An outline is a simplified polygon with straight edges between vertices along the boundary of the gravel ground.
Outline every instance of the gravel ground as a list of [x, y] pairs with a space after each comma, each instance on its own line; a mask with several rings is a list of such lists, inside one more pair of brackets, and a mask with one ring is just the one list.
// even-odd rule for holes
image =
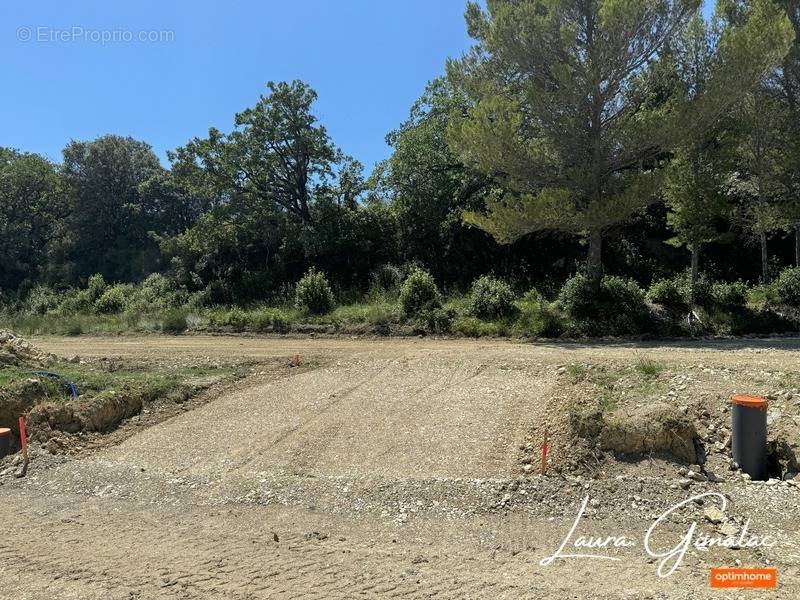
[[[667, 366], [666, 383], [687, 398], [694, 388], [683, 373], [694, 372], [700, 396], [719, 378], [725, 390], [757, 377], [754, 373], [794, 373], [800, 342], [787, 339], [654, 344], [522, 344], [502, 341], [314, 339], [181, 336], [182, 337], [40, 338], [34, 342], [51, 353], [127, 360], [269, 362], [299, 354], [305, 366], [277, 377], [255, 374], [211, 399], [78, 457], [35, 457], [26, 479], [0, 478], [4, 533], [0, 539], [0, 598], [344, 598], [367, 597], [458, 598], [740, 598], [742, 591], [709, 590], [709, 569], [720, 566], [776, 566], [780, 588], [745, 596], [797, 598], [800, 579], [799, 488], [792, 482], [744, 483], [731, 472], [721, 484], [695, 480], [675, 464], [652, 456], [638, 461], [608, 461], [591, 477], [568, 471], [541, 476], [523, 473], [544, 424], [552, 428], [553, 466], [570, 453], [561, 402], [573, 390], [562, 374], [566, 364], [631, 365], [643, 353]], [[643, 549], [643, 536], [658, 516], [681, 501], [706, 492], [724, 494], [730, 504], [722, 517], [714, 509], [721, 499], [710, 496], [689, 504], [659, 527], [653, 544], [661, 548], [674, 547], [696, 520], [698, 533], [720, 536], [739, 531], [749, 517], [749, 532], [778, 539], [775, 547], [690, 549], [672, 577], [658, 578], [658, 562]], [[590, 498], [576, 536], [627, 536], [632, 546], [591, 550], [605, 559], [562, 559], [543, 567], [539, 561], [555, 553], [567, 534], [586, 495]], [[794, 405], [789, 399], [783, 411], [791, 417]]]

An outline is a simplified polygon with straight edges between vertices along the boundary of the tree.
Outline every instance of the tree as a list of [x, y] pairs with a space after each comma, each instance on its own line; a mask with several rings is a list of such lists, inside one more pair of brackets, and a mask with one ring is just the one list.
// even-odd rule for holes
[[47, 261], [52, 242], [59, 235], [59, 221], [66, 216], [67, 210], [63, 188], [55, 166], [41, 156], [0, 148], [0, 290], [14, 290], [24, 283], [32, 284], [42, 277], [47, 268]]
[[478, 43], [468, 55], [447, 65], [449, 77], [473, 102], [466, 115], [450, 126], [450, 144], [464, 162], [498, 181], [505, 190], [486, 201], [487, 214], [465, 213], [466, 220], [492, 233], [499, 242], [509, 242], [532, 231], [548, 229], [583, 235], [589, 242], [588, 267], [592, 280], [598, 281], [602, 273], [602, 242], [604, 233], [655, 200], [664, 172], [658, 168], [686, 130], [706, 126], [736, 100], [735, 88], [758, 76], [782, 56], [789, 43], [788, 25], [769, 0], [757, 0], [751, 16], [735, 35], [726, 36], [719, 46], [725, 53], [722, 69], [704, 97], [685, 105], [669, 101], [654, 111], [645, 105], [650, 92], [639, 88], [668, 40], [681, 30], [698, 8], [699, 0], [567, 0], [487, 0], [487, 12], [474, 3], [469, 4], [466, 15], [469, 33]]
[[781, 106], [773, 91], [762, 85], [749, 93], [737, 109], [738, 141], [736, 151], [737, 170], [729, 177], [729, 194], [739, 202], [736, 212], [737, 220], [749, 238], [757, 242], [760, 248], [761, 278], [763, 282], [768, 282], [770, 278], [768, 243], [769, 236], [781, 228], [785, 221], [781, 206], [786, 192], [779, 175], [780, 164], [783, 149], [780, 145]]
[[782, 101], [785, 106], [785, 121], [781, 127], [783, 151], [781, 165], [781, 177], [787, 192], [783, 209], [789, 229], [793, 229], [795, 240], [795, 264], [800, 267], [800, 0], [783, 0], [784, 7], [795, 33], [795, 41], [777, 73], [775, 79]]
[[270, 94], [236, 117], [236, 129], [227, 135], [212, 129], [207, 139], [196, 139], [170, 155], [173, 164], [168, 186], [152, 182], [163, 197], [183, 197], [190, 208], [198, 204], [207, 210], [191, 227], [160, 239], [161, 248], [178, 280], [192, 288], [206, 289], [212, 302], [245, 302], [280, 294], [281, 286], [295, 281], [311, 266], [317, 266], [345, 287], [362, 287], [375, 265], [395, 259], [395, 221], [385, 204], [371, 194], [370, 185], [364, 178], [362, 165], [336, 147], [310, 110], [317, 94], [303, 82], [269, 84]]
[[169, 155], [175, 169], [186, 175], [200, 178], [195, 184], [210, 190], [224, 202], [236, 196], [248, 195], [254, 202], [272, 205], [307, 224], [312, 222], [311, 206], [317, 192], [332, 175], [332, 165], [340, 155], [332, 144], [324, 127], [319, 124], [311, 109], [317, 98], [316, 92], [303, 82], [295, 82], [268, 83], [269, 95], [260, 97], [255, 106], [237, 114], [235, 118], [235, 128], [229, 135], [212, 128], [205, 139], [196, 138]]
[[471, 231], [462, 224], [461, 213], [466, 209], [480, 208], [483, 193], [490, 183], [487, 177], [465, 166], [448, 146], [446, 133], [450, 115], [464, 106], [466, 99], [455, 91], [444, 78], [437, 78], [428, 84], [423, 94], [412, 106], [409, 117], [397, 129], [386, 136], [387, 143], [393, 148], [393, 154], [382, 167], [381, 180], [391, 191], [391, 206], [397, 216], [401, 246], [405, 254], [405, 260], [419, 262], [428, 266], [436, 276], [452, 280], [457, 278], [465, 271], [465, 267], [476, 262], [488, 263], [487, 250], [491, 250], [483, 232]]
[[[724, 220], [730, 212], [728, 200], [723, 188], [725, 168], [724, 124], [719, 123], [706, 130], [698, 129], [690, 133], [676, 150], [668, 171], [664, 192], [668, 209], [667, 222], [675, 235], [667, 242], [680, 247], [685, 247], [691, 252], [691, 288], [693, 297], [698, 277], [701, 248], [703, 244], [730, 239], [730, 232], [723, 230]], [[674, 63], [679, 92], [688, 99], [703, 95], [713, 74], [715, 54], [714, 50], [719, 41], [718, 27], [709, 25], [701, 15], [695, 14], [677, 41], [675, 51], [667, 53], [666, 60]]]
[[139, 186], [163, 170], [158, 159], [148, 144], [126, 137], [108, 135], [89, 142], [72, 141], [63, 150], [62, 173], [70, 195], [71, 212], [67, 225], [68, 231], [64, 241], [64, 259], [72, 262], [74, 267], [71, 273], [64, 276], [74, 282], [100, 272], [106, 279], [130, 281], [144, 277], [154, 269], [158, 261], [157, 245], [148, 238], [148, 231], [153, 228], [153, 217], [143, 203]]

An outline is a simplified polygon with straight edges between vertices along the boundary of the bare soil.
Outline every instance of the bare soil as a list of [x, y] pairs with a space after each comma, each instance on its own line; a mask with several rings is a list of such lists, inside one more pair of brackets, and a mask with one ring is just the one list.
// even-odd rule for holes
[[[735, 391], [771, 394], [772, 422], [789, 449], [797, 443], [799, 341], [790, 339], [621, 344], [527, 344], [499, 341], [198, 336], [35, 338], [34, 342], [49, 353], [130, 361], [204, 360], [253, 365], [252, 376], [159, 419], [138, 426], [128, 422], [89, 451], [55, 460], [36, 447], [27, 478], [0, 477], [3, 534], [0, 538], [0, 598], [498, 598], [739, 598], [743, 592], [710, 590], [708, 579], [712, 566], [777, 566], [779, 588], [746, 596], [797, 598], [800, 585], [800, 489], [792, 482], [746, 483], [730, 468], [725, 442], [727, 397]], [[695, 425], [700, 449], [709, 454], [703, 465], [687, 465], [668, 453], [620, 454], [574, 432], [575, 408], [599, 406], [612, 422], [621, 415], [647, 414], [652, 402], [672, 406]], [[714, 523], [703, 512], [719, 504], [712, 496], [691, 503], [661, 526], [656, 544], [663, 549], [677, 544], [694, 520], [708, 536], [748, 523], [750, 533], [775, 536], [774, 547], [691, 549], [674, 575], [662, 579], [643, 546], [643, 535], [659, 515], [681, 501], [708, 492], [724, 494], [729, 501], [724, 520]], [[576, 535], [629, 536], [635, 546], [591, 551], [618, 560], [575, 558], [539, 564], [559, 548], [587, 495], [591, 498]], [[551, 445], [548, 476], [539, 477], [540, 446], [546, 429]], [[643, 378], [634, 369], [645, 358], [661, 365], [658, 373]], [[302, 367], [287, 367], [295, 353], [300, 355]]]

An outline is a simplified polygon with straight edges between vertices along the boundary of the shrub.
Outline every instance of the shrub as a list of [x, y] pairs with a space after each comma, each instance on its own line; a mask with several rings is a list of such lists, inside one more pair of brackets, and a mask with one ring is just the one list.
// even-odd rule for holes
[[61, 298], [52, 288], [42, 285], [37, 285], [29, 292], [25, 303], [27, 312], [37, 315], [43, 315], [56, 309], [59, 305]]
[[427, 331], [431, 333], [442, 334], [449, 333], [452, 327], [453, 322], [456, 317], [456, 312], [453, 308], [447, 307], [434, 307], [422, 312], [421, 316]]
[[[712, 290], [712, 283], [705, 275], [701, 274], [697, 278], [694, 288], [694, 304], [701, 306], [710, 306], [714, 301]], [[686, 271], [676, 277], [677, 282], [685, 303], [687, 306], [692, 304], [692, 294], [691, 277], [690, 272]]]
[[[692, 304], [691, 274], [687, 271], [671, 278], [658, 280], [652, 284], [647, 293], [647, 298], [654, 303], [673, 308], [685, 308]], [[694, 295], [694, 304], [701, 306], [708, 306], [715, 302], [712, 284], [704, 275], [700, 274], [695, 282]]]
[[93, 304], [95, 302], [101, 297], [106, 290], [107, 285], [102, 274], [93, 274], [88, 279], [86, 291], [89, 302]]
[[62, 295], [62, 299], [58, 308], [59, 312], [64, 315], [73, 315], [77, 313], [86, 313], [90, 312], [93, 306], [94, 302], [88, 289], [72, 289]]
[[488, 322], [472, 317], [462, 317], [454, 320], [451, 329], [454, 334], [461, 335], [468, 337], [488, 337], [505, 336], [509, 334], [509, 328], [504, 322]]
[[420, 268], [415, 268], [410, 273], [401, 286], [399, 297], [403, 312], [408, 316], [420, 313], [424, 310], [429, 309], [437, 308], [441, 306], [441, 301], [440, 294], [433, 278], [428, 272]]
[[775, 283], [775, 289], [778, 301], [783, 304], [794, 307], [800, 308], [800, 267], [795, 267], [783, 270]]
[[248, 318], [246, 313], [239, 308], [233, 308], [223, 313], [222, 317], [221, 324], [231, 327], [235, 331], [240, 332], [245, 330], [248, 325]]
[[578, 274], [566, 281], [559, 294], [557, 304], [573, 322], [579, 333], [591, 335], [619, 335], [641, 333], [649, 327], [649, 311], [645, 302], [645, 294], [636, 282], [615, 276], [605, 276], [597, 286], [584, 275]]
[[296, 286], [295, 299], [295, 304], [297, 308], [308, 312], [315, 315], [321, 315], [329, 313], [334, 308], [334, 297], [327, 279], [323, 272], [318, 271], [312, 267], [301, 279]]
[[132, 291], [132, 286], [125, 284], [116, 284], [107, 288], [95, 303], [94, 307], [97, 312], [109, 314], [122, 312], [125, 308]]
[[725, 307], [739, 307], [745, 305], [748, 297], [748, 287], [744, 282], [738, 281], [733, 283], [719, 282], [715, 282], [711, 284], [711, 296], [715, 304]]
[[187, 303], [189, 299], [188, 294], [184, 289], [178, 287], [174, 281], [159, 273], [155, 273], [150, 275], [134, 289], [131, 297], [128, 302], [128, 307], [134, 310], [145, 313], [149, 312], [166, 310], [179, 307]]
[[472, 286], [469, 297], [468, 310], [471, 315], [486, 320], [492, 320], [507, 317], [513, 314], [515, 310], [515, 294], [507, 283], [491, 276], [483, 276], [476, 280]]
[[564, 325], [556, 310], [551, 306], [537, 290], [533, 289], [526, 293], [516, 304], [518, 312], [517, 327], [520, 334], [533, 337], [558, 337], [564, 333]]
[[402, 271], [397, 266], [390, 264], [384, 264], [374, 270], [371, 276], [371, 288], [390, 292], [398, 289], [402, 282], [403, 278]]
[[653, 282], [647, 292], [647, 297], [651, 302], [669, 307], [678, 307], [686, 304], [682, 291], [675, 278], [669, 279], [661, 279]]
[[284, 314], [279, 311], [275, 311], [271, 316], [271, 325], [273, 332], [280, 333], [285, 333], [289, 331], [291, 327], [291, 320]]
[[167, 312], [164, 316], [161, 327], [162, 332], [176, 334], [183, 333], [188, 328], [186, 312], [179, 310], [172, 310]]

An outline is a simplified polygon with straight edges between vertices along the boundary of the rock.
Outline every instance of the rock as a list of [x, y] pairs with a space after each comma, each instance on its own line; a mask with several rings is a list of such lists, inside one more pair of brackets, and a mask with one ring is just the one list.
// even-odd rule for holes
[[678, 484], [682, 489], [687, 490], [691, 486], [692, 482], [690, 479], [680, 479], [679, 481], [678, 479]]
[[739, 532], [738, 527], [732, 523], [726, 522], [720, 526], [719, 530], [723, 535], [727, 537], [731, 537], [736, 536]]
[[706, 519], [710, 522], [714, 524], [719, 524], [726, 520], [725, 514], [718, 508], [713, 506], [709, 506], [704, 509], [704, 515]]
[[688, 478], [695, 481], [702, 482], [708, 481], [708, 477], [700, 472], [696, 472], [690, 469], [687, 474]]

